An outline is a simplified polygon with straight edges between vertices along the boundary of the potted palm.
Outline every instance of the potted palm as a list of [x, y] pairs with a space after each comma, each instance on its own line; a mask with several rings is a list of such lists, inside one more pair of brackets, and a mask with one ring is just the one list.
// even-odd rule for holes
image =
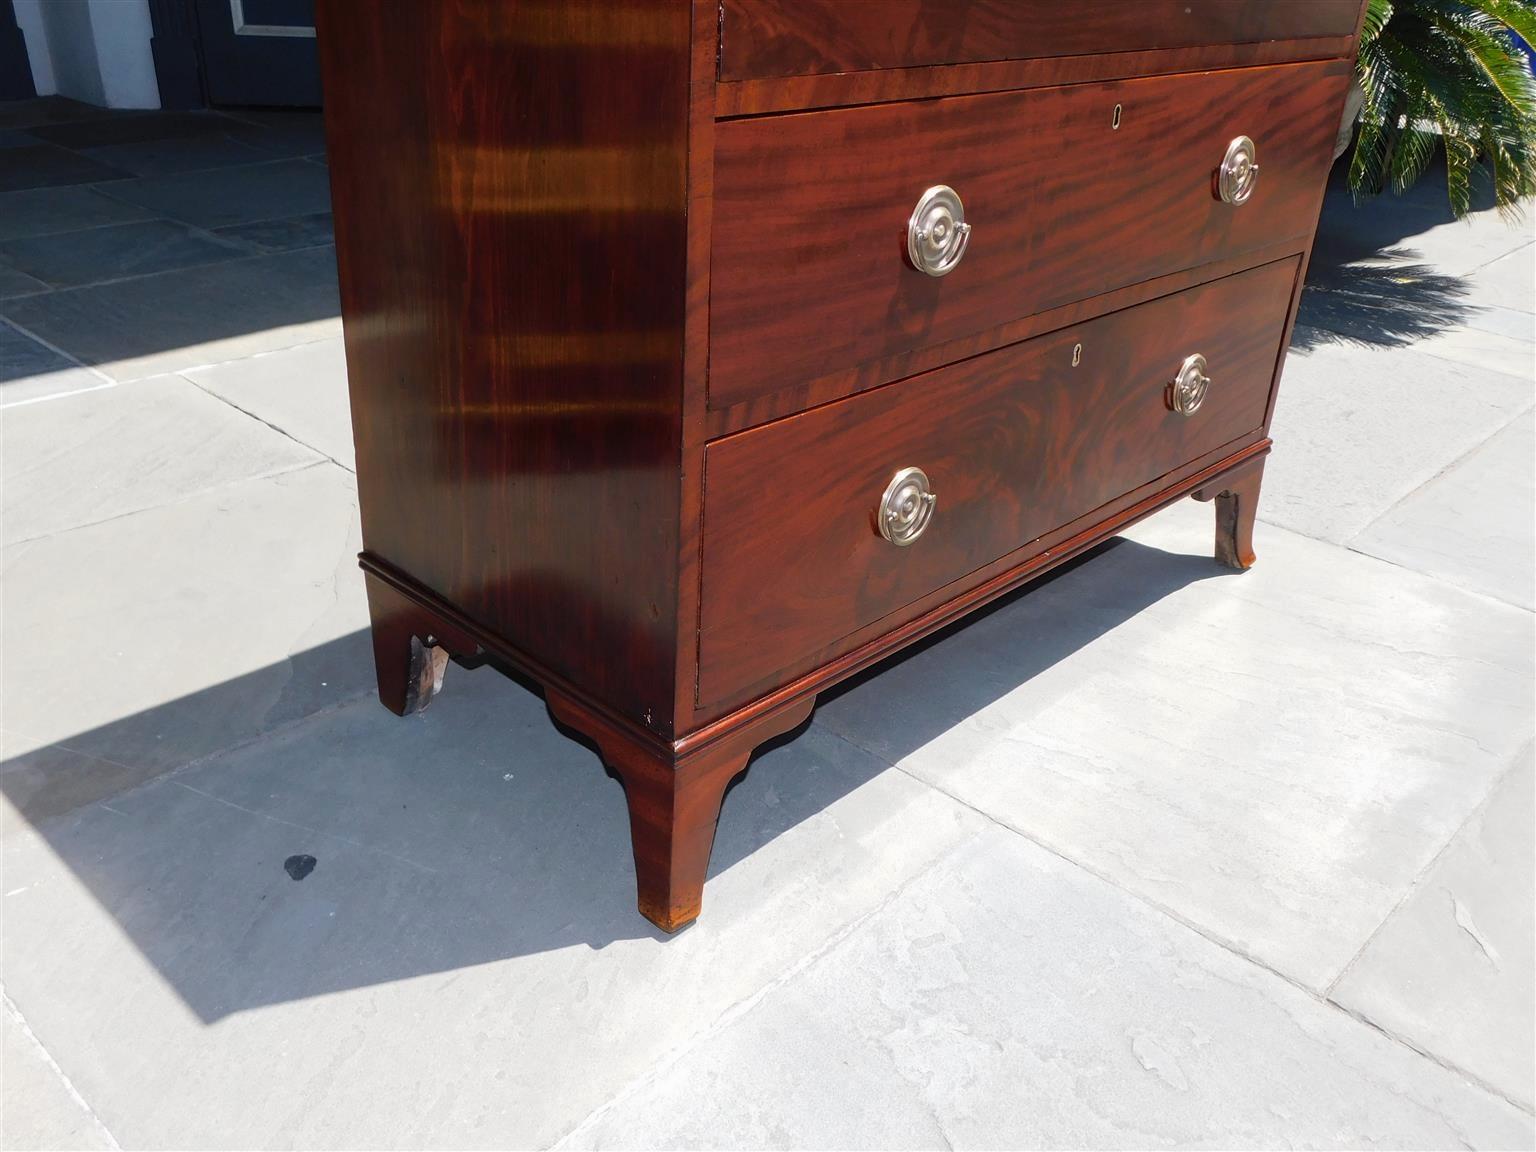
[[1443, 146], [1449, 203], [1458, 218], [1470, 210], [1474, 177], [1486, 177], [1501, 211], [1518, 213], [1520, 202], [1536, 192], [1536, 87], [1525, 45], [1536, 44], [1536, 6], [1529, 0], [1369, 0], [1357, 68], [1361, 99], [1360, 121], [1349, 169], [1349, 185], [1357, 198], [1406, 190], [1424, 174], [1439, 147]]

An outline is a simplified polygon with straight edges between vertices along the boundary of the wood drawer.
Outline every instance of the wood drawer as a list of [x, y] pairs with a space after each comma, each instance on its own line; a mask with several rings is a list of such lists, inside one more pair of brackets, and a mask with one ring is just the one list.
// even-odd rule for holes
[[[850, 379], [836, 396], [901, 375], [899, 357], [1074, 301], [1293, 238], [1299, 252], [1316, 221], [1350, 66], [1341, 60], [883, 105], [722, 122], [717, 131], [711, 276], [709, 404], [716, 410], [841, 373]], [[952, 185], [974, 230], [962, 262], [948, 276], [933, 278], [909, 267], [905, 253], [908, 218], [927, 187]], [[1214, 177], [1230, 142], [1241, 134], [1253, 138], [1261, 171], [1252, 197], [1240, 206], [1222, 202]]]
[[[1113, 500], [1261, 427], [1300, 259], [1287, 259], [1103, 317], [712, 443], [706, 450], [698, 696], [704, 706], [742, 701], [839, 653], [842, 639]], [[924, 470], [938, 499], [923, 536], [902, 548], [878, 533], [875, 510], [895, 472], [909, 466]], [[1166, 389], [1188, 355], [1204, 354], [1212, 383], [1203, 404], [1189, 417], [1169, 410]]]
[[935, 4], [928, 0], [723, 0], [719, 78], [726, 81], [1003, 60], [1353, 35], [1360, 9], [1358, 0], [1073, 0], [970, 0], [965, 5]]

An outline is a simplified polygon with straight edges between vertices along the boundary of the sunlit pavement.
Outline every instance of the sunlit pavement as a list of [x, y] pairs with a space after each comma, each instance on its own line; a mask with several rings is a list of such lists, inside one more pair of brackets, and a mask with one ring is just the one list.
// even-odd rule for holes
[[[1332, 191], [1281, 393], [1251, 573], [1231, 574], [1211, 563], [1211, 507], [1176, 505], [1072, 569], [823, 700], [810, 727], [759, 757], [724, 805], [702, 920], [668, 940], [636, 916], [623, 794], [589, 749], [555, 732], [539, 698], [490, 669], [450, 668], [444, 695], [422, 717], [394, 719], [374, 699], [320, 125], [310, 115], [112, 114], [39, 100], [0, 108], [0, 428], [4, 452], [4, 1146], [9, 1147], [1213, 1146], [1531, 1147], [1533, 1134], [1533, 416], [1536, 334], [1532, 221], [1450, 223], [1433, 185], [1358, 209]], [[283, 863], [301, 854], [317, 862], [297, 881]]]

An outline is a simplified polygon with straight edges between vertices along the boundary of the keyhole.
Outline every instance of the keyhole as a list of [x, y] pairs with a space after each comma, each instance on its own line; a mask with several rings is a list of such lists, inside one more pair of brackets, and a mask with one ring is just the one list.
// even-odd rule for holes
[[1112, 130], [1117, 130], [1121, 126], [1122, 112], [1122, 105], [1117, 103], [1114, 107], [1112, 115]]
[[1082, 356], [1083, 346], [1080, 342], [1073, 348], [1071, 364], [1074, 368], [1080, 365]]

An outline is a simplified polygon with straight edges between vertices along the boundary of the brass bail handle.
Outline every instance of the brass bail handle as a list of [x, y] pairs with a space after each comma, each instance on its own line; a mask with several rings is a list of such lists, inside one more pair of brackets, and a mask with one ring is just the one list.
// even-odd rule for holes
[[954, 189], [946, 185], [935, 185], [923, 193], [909, 219], [907, 233], [907, 255], [913, 268], [933, 277], [945, 276], [957, 267], [966, 253], [972, 229], [966, 221], [963, 203]]
[[1218, 172], [1218, 193], [1224, 202], [1234, 205], [1241, 205], [1251, 197], [1256, 184], [1259, 168], [1256, 158], [1256, 147], [1252, 139], [1244, 135], [1237, 137], [1230, 142]]
[[1207, 373], [1208, 364], [1204, 355], [1194, 354], [1185, 359], [1176, 377], [1167, 387], [1166, 402], [1170, 410], [1186, 417], [1191, 416], [1200, 408], [1207, 394], [1211, 381]]
[[899, 547], [909, 546], [921, 536], [931, 522], [937, 498], [925, 473], [918, 467], [905, 467], [896, 473], [885, 490], [876, 514], [879, 531], [884, 538]]

